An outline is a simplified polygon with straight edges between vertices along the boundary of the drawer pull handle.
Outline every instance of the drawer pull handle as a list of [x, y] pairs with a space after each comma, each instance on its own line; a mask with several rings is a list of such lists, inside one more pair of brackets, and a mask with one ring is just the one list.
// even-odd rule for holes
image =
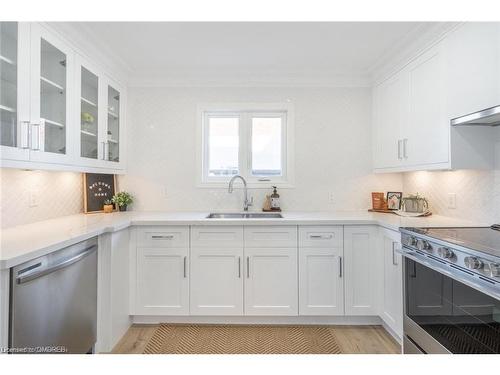
[[339, 278], [342, 278], [343, 274], [343, 268], [342, 261], [342, 257], [339, 257]]
[[238, 257], [238, 278], [241, 278], [241, 257]]
[[184, 278], [187, 278], [187, 258], [188, 257], [184, 256], [183, 263], [183, 268]]
[[152, 235], [151, 238], [154, 239], [163, 239], [170, 240], [174, 238], [174, 236], [172, 235]]
[[310, 235], [309, 237], [312, 239], [331, 239], [333, 237], [330, 233], [330, 235]]
[[251, 277], [250, 276], [250, 257], [247, 257], [247, 278]]

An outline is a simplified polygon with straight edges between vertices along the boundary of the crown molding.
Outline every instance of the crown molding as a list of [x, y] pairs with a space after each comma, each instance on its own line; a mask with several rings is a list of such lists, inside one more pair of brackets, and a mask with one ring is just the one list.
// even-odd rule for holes
[[78, 51], [78, 53], [102, 66], [108, 75], [115, 80], [126, 85], [128, 84], [128, 78], [132, 70], [128, 64], [113, 53], [107, 50], [95, 35], [89, 26], [81, 22], [43, 22], [42, 24], [56, 33], [70, 45]]
[[451, 32], [461, 25], [461, 22], [434, 22], [432, 23], [423, 23], [412, 30], [403, 38], [387, 53], [383, 55], [370, 71], [372, 79], [372, 85], [376, 85], [385, 79], [403, 68], [414, 59], [414, 57], [419, 55], [445, 38]]

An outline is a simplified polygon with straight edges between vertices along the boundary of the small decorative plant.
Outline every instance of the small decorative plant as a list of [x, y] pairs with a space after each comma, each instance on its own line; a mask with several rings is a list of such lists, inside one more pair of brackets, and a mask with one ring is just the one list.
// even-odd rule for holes
[[104, 204], [103, 209], [105, 213], [109, 213], [113, 212], [114, 208], [114, 205], [112, 200], [110, 199], [108, 199], [104, 201]]
[[120, 211], [125, 211], [127, 210], [127, 206], [131, 204], [133, 202], [133, 198], [132, 197], [129, 193], [125, 192], [117, 192], [113, 197], [111, 201], [117, 205]]

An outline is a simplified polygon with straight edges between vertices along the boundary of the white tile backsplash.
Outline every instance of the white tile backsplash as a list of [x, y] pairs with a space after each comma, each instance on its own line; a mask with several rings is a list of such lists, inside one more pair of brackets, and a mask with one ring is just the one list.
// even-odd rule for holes
[[[292, 102], [295, 111], [295, 187], [290, 189], [280, 189], [282, 208], [288, 210], [319, 210], [323, 211], [365, 209], [371, 205], [371, 191], [400, 190], [402, 186], [401, 174], [376, 175], [372, 173], [371, 150], [371, 90], [367, 88], [131, 88], [129, 92], [128, 131], [128, 174], [119, 178], [120, 186], [137, 197], [134, 210], [236, 210], [242, 207], [242, 190], [229, 195], [226, 189], [196, 188], [196, 110], [198, 105], [205, 103]], [[261, 208], [265, 194], [272, 190], [251, 189], [250, 194], [254, 197], [256, 210]], [[329, 199], [331, 192], [335, 196], [332, 204]]]
[[[36, 171], [4, 168], [0, 168], [0, 227], [3, 228], [20, 225], [67, 215], [83, 212], [83, 182], [81, 173], [68, 172]], [[30, 194], [35, 194], [38, 202], [36, 207], [30, 207]]]

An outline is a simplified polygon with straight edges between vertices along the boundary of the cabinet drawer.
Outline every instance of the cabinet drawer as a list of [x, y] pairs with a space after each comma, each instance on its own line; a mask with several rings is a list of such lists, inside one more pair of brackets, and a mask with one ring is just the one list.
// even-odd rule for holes
[[342, 247], [343, 243], [343, 226], [299, 226], [299, 247], [312, 247], [327, 248]]
[[195, 226], [191, 227], [191, 241], [192, 247], [243, 247], [243, 227], [239, 226], [218, 226]]
[[297, 247], [297, 226], [250, 226], [244, 228], [245, 238], [245, 247]]
[[138, 227], [137, 232], [137, 245], [141, 247], [175, 247], [180, 248], [189, 246], [189, 227], [185, 226], [170, 226], [166, 227], [158, 226]]

